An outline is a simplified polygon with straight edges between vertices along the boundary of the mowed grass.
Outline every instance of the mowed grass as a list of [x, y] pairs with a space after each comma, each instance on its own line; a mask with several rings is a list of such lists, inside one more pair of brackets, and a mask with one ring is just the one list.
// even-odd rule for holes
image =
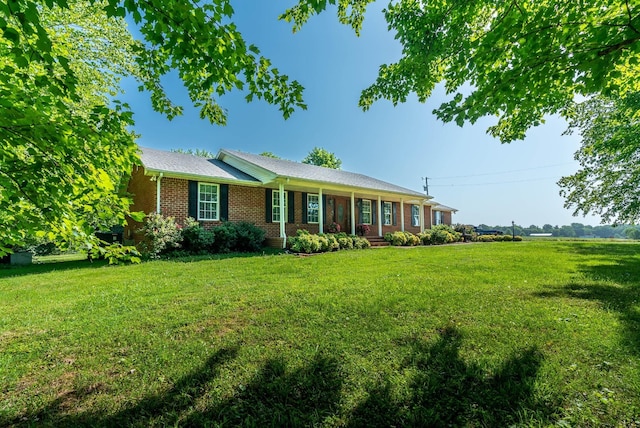
[[452, 245], [440, 247], [398, 248], [333, 253], [307, 257], [276, 255], [219, 258], [194, 261], [157, 261], [135, 266], [110, 267], [85, 261], [0, 270], [0, 426], [425, 426], [640, 426], [640, 244], [625, 243], [549, 241]]

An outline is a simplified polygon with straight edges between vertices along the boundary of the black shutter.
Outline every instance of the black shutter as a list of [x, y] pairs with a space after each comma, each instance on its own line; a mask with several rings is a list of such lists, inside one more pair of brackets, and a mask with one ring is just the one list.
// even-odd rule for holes
[[397, 203], [393, 202], [392, 203], [392, 222], [393, 226], [397, 226]]
[[188, 216], [193, 218], [197, 220], [198, 218], [198, 182], [189, 180], [188, 185]]
[[272, 221], [272, 189], [265, 189], [265, 219], [266, 223], [271, 223]]
[[229, 221], [228, 214], [228, 204], [229, 184], [222, 184], [218, 187], [220, 187], [220, 217], [219, 215], [221, 221]]
[[302, 195], [302, 216], [301, 223], [306, 224], [308, 223], [308, 213], [307, 208], [308, 210], [308, 204], [307, 193], [303, 192]]
[[323, 195], [322, 198], [323, 222], [325, 224], [329, 224], [328, 221], [330, 221], [326, 218], [327, 208], [326, 210], [327, 204], [327, 199], [326, 195]]
[[358, 199], [357, 201], [358, 217], [358, 224], [362, 224], [363, 222], [362, 203], [362, 199]]
[[287, 193], [288, 215], [288, 223], [295, 223], [295, 192], [293, 191], [288, 191]]
[[372, 224], [377, 224], [377, 201], [372, 201], [371, 204], [371, 220]]

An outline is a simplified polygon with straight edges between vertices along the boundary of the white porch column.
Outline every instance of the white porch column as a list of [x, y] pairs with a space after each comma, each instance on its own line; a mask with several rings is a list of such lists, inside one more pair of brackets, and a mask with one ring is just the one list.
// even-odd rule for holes
[[351, 234], [354, 235], [356, 234], [356, 230], [355, 209], [355, 201], [354, 192], [351, 192]]
[[319, 190], [318, 197], [319, 210], [318, 211], [319, 233], [324, 233], [323, 228], [324, 218], [324, 214], [323, 195], [321, 187]]
[[420, 221], [420, 228], [421, 232], [424, 232], [425, 228], [424, 208], [424, 203], [422, 200], [420, 203], [420, 217], [419, 215]]
[[157, 177], [156, 182], [156, 212], [157, 214], [161, 214], [160, 209], [161, 211], [161, 181], [164, 173], [160, 173]]
[[378, 216], [377, 220], [378, 226], [378, 236], [383, 236], [382, 231], [382, 219], [383, 213], [381, 207], [381, 199], [380, 195], [378, 195], [377, 204], [377, 210]]
[[405, 232], [405, 225], [404, 206], [404, 200], [405, 199], [401, 198], [400, 204], [400, 208], [401, 226], [401, 231]]
[[285, 205], [284, 184], [280, 183], [279, 186], [279, 201], [280, 207], [279, 205], [280, 221], [280, 237], [283, 238], [283, 248], [286, 248], [286, 221], [285, 216], [286, 214]]

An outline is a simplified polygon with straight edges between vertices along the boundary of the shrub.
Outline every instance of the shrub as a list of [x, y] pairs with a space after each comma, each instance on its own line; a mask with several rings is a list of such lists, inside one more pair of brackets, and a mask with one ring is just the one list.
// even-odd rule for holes
[[219, 253], [226, 253], [230, 252], [236, 248], [237, 240], [237, 230], [233, 223], [226, 222], [212, 229], [214, 236], [213, 251]]
[[442, 224], [435, 226], [431, 229], [430, 243], [434, 245], [448, 244], [449, 243], [458, 242], [462, 240], [462, 233], [455, 231], [451, 226]]
[[356, 236], [352, 236], [353, 246], [353, 248], [358, 249], [363, 249], [370, 248], [371, 245], [369, 241], [365, 238]]
[[353, 249], [353, 241], [351, 237], [344, 235], [346, 236], [338, 236], [337, 239], [338, 242], [341, 250], [344, 249]]
[[367, 235], [370, 231], [370, 225], [366, 224], [358, 224], [356, 227], [356, 233], [361, 236], [363, 236]]
[[479, 235], [476, 237], [476, 241], [479, 242], [492, 242], [495, 240], [496, 236], [497, 235]]
[[369, 241], [364, 238], [344, 233], [330, 234], [322, 234], [314, 235], [303, 229], [299, 229], [296, 233], [296, 236], [290, 237], [288, 240], [290, 250], [294, 252], [311, 254], [309, 253], [328, 252], [343, 249], [362, 249], [371, 247]]
[[[296, 236], [289, 239], [290, 249], [295, 252], [308, 254], [313, 253], [319, 252], [321, 250], [322, 246], [318, 235], [312, 235], [306, 230], [301, 229], [297, 231]], [[328, 239], [327, 241], [327, 247], [328, 245]]]
[[236, 245], [235, 250], [241, 252], [258, 252], [263, 246], [266, 232], [252, 223], [244, 221], [242, 221], [230, 224], [234, 224], [236, 231]]
[[406, 245], [411, 246], [415, 246], [420, 245], [421, 241], [419, 237], [409, 232], [404, 232], [406, 239]]
[[426, 230], [424, 231], [418, 235], [418, 237], [421, 241], [423, 245], [430, 245], [432, 244], [431, 240], [431, 236], [432, 234], [431, 230]]
[[206, 252], [211, 250], [215, 241], [214, 232], [204, 229], [197, 221], [190, 217], [188, 217], [185, 221], [182, 231], [182, 238], [183, 240], [182, 245], [185, 251], [194, 254]]
[[175, 222], [174, 217], [166, 217], [157, 213], [150, 213], [146, 218], [143, 227], [139, 230], [144, 234], [145, 240], [141, 245], [141, 249], [146, 256], [152, 258], [156, 258], [165, 253], [180, 247], [182, 238], [180, 228]]

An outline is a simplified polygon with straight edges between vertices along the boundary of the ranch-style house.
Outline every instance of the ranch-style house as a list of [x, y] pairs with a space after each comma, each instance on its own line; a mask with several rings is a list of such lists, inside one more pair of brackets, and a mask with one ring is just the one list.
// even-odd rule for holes
[[[312, 233], [324, 233], [338, 229], [351, 234], [369, 229], [367, 235], [371, 237], [383, 236], [386, 232], [407, 231], [416, 234], [437, 224], [451, 224], [455, 209], [436, 203], [430, 196], [364, 175], [360, 174], [225, 149], [220, 150], [214, 160], [192, 155], [141, 147], [141, 164], [134, 167], [128, 186], [129, 193], [133, 195], [132, 211], [155, 212], [174, 217], [177, 223], [182, 224], [187, 217], [192, 217], [205, 227], [211, 227], [225, 221], [248, 221], [265, 230], [268, 243], [275, 246], [286, 246], [286, 236], [295, 235], [298, 229], [305, 229]], [[135, 231], [141, 226], [132, 222], [125, 231], [125, 239], [139, 239]]]

